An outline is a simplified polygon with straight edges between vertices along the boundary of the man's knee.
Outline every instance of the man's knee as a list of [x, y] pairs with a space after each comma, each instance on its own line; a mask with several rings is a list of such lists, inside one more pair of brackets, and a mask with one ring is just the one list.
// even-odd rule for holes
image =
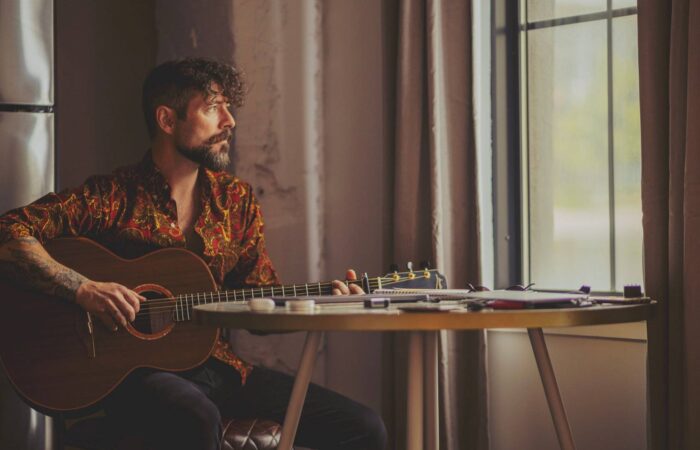
[[183, 437], [185, 441], [196, 443], [200, 446], [196, 448], [218, 449], [222, 431], [221, 418], [220, 412], [214, 403], [210, 402], [201, 402], [185, 410], [181, 413], [183, 420], [181, 425], [182, 429], [181, 432], [187, 436]]
[[387, 442], [387, 433], [385, 425], [381, 417], [376, 412], [369, 408], [364, 408], [358, 416], [358, 424], [362, 431], [364, 438], [362, 446], [363, 449], [372, 450], [384, 450]]
[[148, 419], [158, 425], [154, 429], [161, 436], [156, 439], [165, 443], [172, 444], [170, 448], [185, 448], [218, 450], [221, 436], [221, 417], [218, 407], [193, 383], [174, 374], [168, 373], [154, 373], [143, 379], [143, 384], [146, 393], [143, 401], [154, 416]]

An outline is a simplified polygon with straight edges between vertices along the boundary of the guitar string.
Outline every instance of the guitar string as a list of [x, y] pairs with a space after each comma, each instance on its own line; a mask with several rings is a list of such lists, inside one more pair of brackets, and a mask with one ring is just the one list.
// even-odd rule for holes
[[[332, 282], [319, 283], [306, 284], [281, 286], [264, 286], [248, 288], [244, 288], [222, 291], [213, 291], [179, 295], [172, 297], [161, 297], [149, 300], [143, 305], [156, 305], [161, 304], [169, 306], [175, 301], [181, 301], [184, 297], [191, 298], [201, 296], [206, 299], [215, 296], [220, 300], [216, 301], [203, 303], [214, 303], [227, 302], [220, 299], [227, 296], [235, 298], [242, 297], [242, 301], [252, 298], [258, 298], [266, 296], [278, 296], [273, 292], [277, 290], [285, 296], [296, 296], [294, 295], [287, 295], [288, 291], [296, 292], [297, 295], [304, 294], [309, 291], [311, 295], [320, 295], [319, 290], [327, 290], [332, 287]], [[361, 280], [350, 280], [349, 284], [361, 284]]]
[[[217, 303], [221, 302], [221, 296], [233, 295], [235, 300], [239, 294], [245, 301], [248, 294], [252, 294], [247, 298], [257, 298], [267, 296], [269, 291], [269, 296], [275, 296], [275, 289], [281, 290], [283, 296], [287, 296], [287, 291], [292, 290], [292, 296], [296, 296], [305, 294], [311, 290], [318, 289], [319, 291], [332, 286], [332, 282], [316, 282], [312, 283], [275, 286], [264, 286], [234, 289], [222, 291], [213, 291], [188, 294], [183, 294], [173, 297], [162, 297], [148, 300], [147, 304], [153, 305], [162, 304], [169, 307], [173, 301], [178, 301], [185, 297], [203, 296], [204, 299], [208, 296], [216, 295], [219, 300], [211, 303]], [[401, 277], [398, 279], [387, 277], [380, 278], [375, 277], [367, 279], [371, 289], [383, 285], [389, 285], [404, 281], [412, 279], [407, 277]], [[362, 285], [364, 280], [345, 280], [349, 284]], [[320, 295], [320, 292], [314, 292], [313, 295]]]
[[[143, 311], [148, 312], [156, 312], [173, 309], [175, 307], [181, 308], [205, 304], [220, 303], [247, 303], [250, 299], [268, 296], [268, 292], [260, 291], [254, 291], [246, 296], [246, 298], [234, 299], [230, 297], [225, 301], [224, 296], [213, 292], [201, 294], [201, 300], [198, 300], [197, 294], [189, 294], [172, 298], [161, 298], [149, 300], [144, 304], [139, 313]], [[321, 287], [328, 288], [319, 290], [317, 284], [313, 289], [309, 289], [309, 295], [319, 295], [330, 294], [330, 284]], [[370, 284], [370, 289], [375, 289], [379, 286]], [[294, 297], [294, 295], [280, 295], [280, 297]], [[212, 302], [207, 299], [212, 299], [216, 297]], [[288, 291], [287, 294], [292, 294]]]
[[[198, 296], [213, 298], [214, 292], [202, 293], [189, 294], [173, 297], [159, 298], [148, 300], [137, 314], [135, 321], [139, 319], [149, 320], [149, 318], [144, 316], [169, 312], [177, 313], [183, 316], [189, 313], [190, 307], [194, 306]], [[225, 303], [237, 303], [241, 304], [245, 303], [252, 298], [259, 298], [267, 295], [264, 291], [264, 286], [260, 292], [255, 292], [256, 288], [251, 288], [251, 295], [246, 299], [222, 301]], [[369, 279], [369, 286], [371, 290], [378, 288], [381, 285], [389, 285], [394, 284], [398, 281], [391, 279], [380, 282], [375, 279]], [[332, 286], [332, 283], [313, 283], [308, 286], [314, 289]], [[216, 292], [218, 300], [210, 303], [222, 303], [221, 296], [222, 292]], [[350, 282], [354, 284], [359, 284], [362, 280], [351, 280]], [[297, 285], [293, 287], [286, 287], [285, 292], [296, 287]], [[311, 295], [321, 295], [321, 292], [315, 292]], [[194, 299], [190, 303], [186, 297]], [[305, 291], [307, 285], [301, 285]], [[209, 304], [206, 299], [203, 304]], [[235, 292], [241, 292], [244, 290], [240, 289]], [[197, 302], [198, 306], [203, 303]], [[175, 311], [177, 307], [180, 311]]]
[[[182, 317], [182, 320], [175, 319], [175, 321], [185, 321], [184, 317], [190, 320], [191, 308], [196, 305], [187, 301], [183, 303], [182, 298], [185, 296], [180, 296], [148, 300], [144, 305], [145, 306], [155, 301], [161, 303], [154, 307], [142, 308], [136, 315], [136, 317], [132, 324], [136, 324], [150, 321], [152, 315], [163, 314]], [[228, 303], [243, 304], [252, 298], [259, 298], [265, 295], [262, 290], [249, 297], [245, 300], [229, 300]], [[330, 288], [333, 283], [311, 283], [308, 288], [318, 289], [323, 287]], [[381, 285], [376, 279], [369, 282], [370, 290], [376, 289]], [[204, 299], [208, 295], [211, 299], [214, 293], [215, 292], [200, 293]], [[350, 280], [351, 283], [356, 284], [361, 283], [361, 280]], [[194, 298], [199, 294], [187, 294], [187, 297]], [[222, 302], [217, 292], [218, 301], [212, 303], [217, 303]], [[311, 292], [310, 295], [320, 295], [321, 293]], [[306, 285], [301, 285], [305, 293], [306, 291]], [[161, 305], [166, 302], [168, 305]], [[288, 286], [287, 290], [291, 289]]]

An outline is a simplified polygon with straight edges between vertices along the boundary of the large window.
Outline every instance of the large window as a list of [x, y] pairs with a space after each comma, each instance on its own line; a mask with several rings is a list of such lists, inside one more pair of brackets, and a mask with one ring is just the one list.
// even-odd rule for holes
[[570, 289], [586, 283], [596, 291], [621, 291], [623, 284], [642, 283], [642, 240], [640, 179], [641, 165], [637, 49], [637, 10], [635, 0], [521, 0], [508, 3], [517, 5], [517, 33], [517, 58], [517, 85], [509, 94], [518, 96], [518, 138], [513, 146], [518, 150], [519, 182], [515, 190], [519, 216], [520, 276], [525, 281], [534, 282], [539, 288]]

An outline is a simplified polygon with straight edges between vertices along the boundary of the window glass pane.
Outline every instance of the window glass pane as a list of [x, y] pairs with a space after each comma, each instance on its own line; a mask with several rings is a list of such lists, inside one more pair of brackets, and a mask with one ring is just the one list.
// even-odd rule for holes
[[[614, 9], [632, 7], [636, 7], [637, 5], [637, 0], [613, 0], [612, 6], [613, 8]], [[635, 19], [635, 24], [636, 22], [636, 17]]]
[[607, 9], [607, 0], [527, 0], [527, 21], [530, 22], [592, 13], [604, 11]]
[[613, 110], [615, 221], [616, 289], [621, 291], [624, 284], [642, 284], [642, 225], [641, 202], [641, 143], [637, 46], [637, 15], [613, 19]]
[[528, 90], [527, 95], [528, 111], [530, 280], [541, 287], [572, 289], [585, 282], [597, 290], [610, 290], [610, 230], [609, 215], [606, 21], [596, 21], [528, 31]]

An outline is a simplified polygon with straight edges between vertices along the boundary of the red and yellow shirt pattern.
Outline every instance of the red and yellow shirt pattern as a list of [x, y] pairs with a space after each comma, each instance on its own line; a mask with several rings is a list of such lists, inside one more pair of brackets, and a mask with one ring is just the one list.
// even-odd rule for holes
[[[148, 153], [140, 163], [118, 169], [111, 175], [90, 177], [82, 186], [58, 193], [50, 193], [31, 204], [8, 212], [0, 217], [0, 244], [13, 239], [32, 236], [43, 243], [56, 237], [83, 236], [98, 242], [123, 258], [135, 258], [161, 248], [174, 247], [187, 248], [186, 238], [177, 225], [176, 205], [170, 197], [170, 188]], [[236, 288], [275, 285], [280, 283], [266, 250], [261, 212], [250, 185], [227, 173], [200, 169], [198, 181], [201, 194], [202, 211], [194, 226], [194, 231], [202, 240], [204, 252], [200, 255], [208, 266], [219, 287]], [[227, 343], [219, 341], [215, 347], [212, 356], [235, 367], [240, 372], [243, 384], [253, 367], [232, 353]]]

